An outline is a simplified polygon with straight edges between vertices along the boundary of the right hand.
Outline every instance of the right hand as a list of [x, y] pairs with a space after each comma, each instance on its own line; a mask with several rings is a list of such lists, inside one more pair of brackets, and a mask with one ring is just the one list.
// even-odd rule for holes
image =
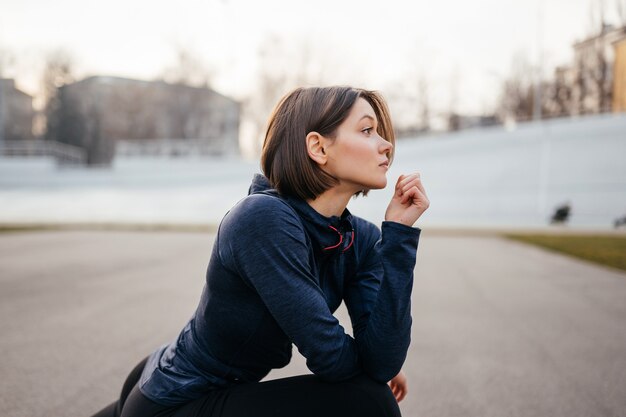
[[391, 200], [385, 214], [385, 221], [392, 221], [404, 224], [411, 227], [429, 206], [429, 201], [421, 181], [420, 174], [416, 172], [408, 175], [400, 175], [396, 183], [394, 195]]
[[398, 403], [403, 400], [408, 392], [408, 388], [407, 379], [404, 373], [400, 370], [399, 374], [394, 377], [388, 384], [391, 389], [393, 394], [395, 398]]

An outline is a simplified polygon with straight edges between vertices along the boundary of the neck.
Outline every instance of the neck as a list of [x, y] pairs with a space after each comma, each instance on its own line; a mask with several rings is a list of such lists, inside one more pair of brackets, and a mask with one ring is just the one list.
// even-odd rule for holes
[[334, 187], [317, 196], [318, 197], [312, 200], [307, 200], [307, 203], [319, 213], [326, 217], [337, 216], [341, 216], [346, 208], [349, 201], [355, 193], [351, 191], [342, 191], [337, 188], [339, 187]]

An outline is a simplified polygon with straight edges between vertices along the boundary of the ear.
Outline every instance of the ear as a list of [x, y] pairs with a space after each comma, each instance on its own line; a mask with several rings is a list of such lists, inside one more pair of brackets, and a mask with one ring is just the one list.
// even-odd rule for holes
[[329, 144], [327, 138], [326, 138], [317, 132], [310, 132], [306, 137], [306, 142], [307, 150], [309, 157], [320, 165], [326, 165], [328, 158], [325, 147]]

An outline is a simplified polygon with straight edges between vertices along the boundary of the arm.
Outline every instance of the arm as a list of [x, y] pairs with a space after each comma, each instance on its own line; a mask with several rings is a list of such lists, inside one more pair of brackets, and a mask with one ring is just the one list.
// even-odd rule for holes
[[376, 230], [367, 234], [374, 237], [375, 243], [371, 240], [365, 244], [370, 248], [360, 265], [354, 280], [348, 287], [345, 300], [352, 322], [364, 370], [372, 377], [385, 383], [399, 373], [406, 356], [410, 340], [410, 332], [412, 320], [410, 314], [410, 300], [417, 247], [421, 230], [411, 227], [429, 206], [429, 202], [422, 184], [419, 173], [400, 176], [396, 184], [394, 195], [387, 210], [381, 233]]
[[346, 289], [345, 301], [353, 326], [353, 331], [364, 371], [372, 378], [385, 383], [398, 374], [406, 357], [409, 345], [412, 319], [410, 313], [411, 303], [410, 298], [412, 287], [416, 253], [421, 230], [393, 222], [383, 222], [382, 233], [374, 226], [370, 224], [371, 230], [366, 235], [370, 239], [369, 250], [364, 250], [358, 270]]
[[307, 360], [307, 365], [313, 373], [329, 380], [346, 379], [360, 373], [356, 343], [344, 330], [330, 311], [315, 277], [311, 273], [306, 236], [299, 218], [285, 203], [274, 197], [262, 195], [254, 195], [243, 200], [223, 219], [218, 236], [221, 262], [228, 268], [240, 275], [246, 284], [256, 292], [280, 327]]

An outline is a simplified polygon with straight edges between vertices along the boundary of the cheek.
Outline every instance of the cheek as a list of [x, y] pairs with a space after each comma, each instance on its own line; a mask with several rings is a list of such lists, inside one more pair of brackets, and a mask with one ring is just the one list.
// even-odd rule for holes
[[368, 141], [365, 140], [361, 141], [356, 141], [348, 145], [345, 150], [347, 156], [351, 159], [360, 163], [366, 162], [371, 159], [375, 157], [375, 150]]

